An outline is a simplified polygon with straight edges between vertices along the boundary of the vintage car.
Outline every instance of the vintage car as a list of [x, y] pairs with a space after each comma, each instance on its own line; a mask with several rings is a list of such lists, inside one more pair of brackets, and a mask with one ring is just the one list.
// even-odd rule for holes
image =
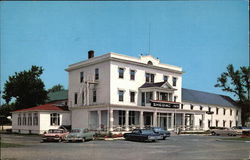
[[74, 128], [70, 133], [66, 138], [67, 143], [68, 142], [79, 141], [84, 142], [88, 140], [94, 140], [94, 136], [95, 134], [94, 132], [90, 132], [87, 128]]
[[154, 133], [160, 134], [162, 137], [160, 138], [164, 140], [167, 138], [165, 137], [170, 137], [170, 135], [171, 135], [169, 131], [164, 130], [163, 128], [157, 127], [151, 127], [150, 129], [154, 131]]
[[223, 135], [232, 136], [236, 136], [237, 134], [238, 133], [234, 130], [229, 128], [223, 127], [215, 127], [211, 129], [210, 127], [210, 131], [211, 135]]
[[246, 127], [239, 126], [235, 126], [231, 128], [232, 130], [237, 131], [235, 132], [239, 135], [243, 135], [241, 134], [245, 131], [250, 131], [250, 128]]
[[135, 129], [130, 133], [126, 133], [122, 136], [126, 139], [124, 140], [139, 141], [157, 141], [158, 139], [162, 139], [162, 136], [159, 134], [153, 132], [153, 130], [147, 129]]
[[66, 139], [64, 138], [70, 133], [66, 130], [62, 129], [50, 129], [49, 128], [48, 133], [45, 133], [43, 134], [41, 142], [56, 141], [60, 142]]

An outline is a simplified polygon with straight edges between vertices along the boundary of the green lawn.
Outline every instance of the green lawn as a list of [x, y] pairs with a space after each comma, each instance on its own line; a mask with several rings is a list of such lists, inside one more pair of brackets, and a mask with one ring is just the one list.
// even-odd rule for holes
[[238, 138], [220, 138], [223, 140], [230, 140], [243, 141], [250, 141], [250, 137], [246, 138], [236, 137]]
[[7, 143], [1, 142], [1, 148], [5, 148], [16, 147], [20, 147], [25, 145], [11, 143]]

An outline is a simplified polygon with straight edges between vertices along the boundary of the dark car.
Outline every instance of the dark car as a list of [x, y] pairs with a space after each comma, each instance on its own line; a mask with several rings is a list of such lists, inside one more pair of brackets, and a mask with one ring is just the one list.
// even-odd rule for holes
[[130, 133], [126, 133], [123, 135], [125, 139], [125, 140], [138, 141], [156, 141], [161, 138], [162, 138], [162, 136], [158, 134], [153, 132], [153, 130], [147, 129], [135, 129]]
[[163, 128], [157, 127], [151, 127], [150, 129], [154, 131], [154, 133], [160, 134], [162, 137], [160, 138], [164, 140], [167, 138], [165, 137], [170, 137], [170, 135], [171, 135], [169, 131], [164, 130]]

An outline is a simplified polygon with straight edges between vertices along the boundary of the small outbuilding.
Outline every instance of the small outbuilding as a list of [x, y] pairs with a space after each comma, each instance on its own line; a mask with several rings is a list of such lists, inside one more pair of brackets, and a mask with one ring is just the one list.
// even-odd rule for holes
[[47, 104], [41, 105], [35, 107], [24, 109], [17, 110], [13, 112], [12, 113], [12, 132], [22, 133], [27, 134], [42, 134], [50, 129], [56, 129], [60, 127], [62, 125], [71, 125], [70, 111], [69, 111], [67, 106], [56, 104], [51, 103]]

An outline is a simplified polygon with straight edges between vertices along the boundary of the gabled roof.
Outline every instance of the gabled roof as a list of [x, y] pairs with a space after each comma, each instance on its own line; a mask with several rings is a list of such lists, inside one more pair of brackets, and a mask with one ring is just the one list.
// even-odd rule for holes
[[231, 107], [235, 107], [236, 105], [235, 101], [230, 98], [230, 97], [223, 95], [216, 94], [200, 91], [188, 89], [182, 88], [182, 101], [186, 101], [196, 103], [208, 104], [213, 105], [217, 105]]
[[63, 100], [67, 100], [68, 98], [68, 90], [62, 90], [64, 91], [50, 92], [48, 94], [49, 100], [46, 101], [47, 103], [50, 102]]
[[168, 88], [169, 89], [174, 89], [167, 81], [166, 82], [162, 82], [152, 83], [145, 83], [140, 87], [138, 88], [143, 88], [156, 87], [160, 87], [165, 88], [166, 85]]
[[13, 112], [26, 111], [68, 111], [68, 109], [60, 106], [61, 107], [54, 105], [56, 104], [43, 104], [45, 105], [40, 105], [35, 107], [23, 109], [20, 109]]

